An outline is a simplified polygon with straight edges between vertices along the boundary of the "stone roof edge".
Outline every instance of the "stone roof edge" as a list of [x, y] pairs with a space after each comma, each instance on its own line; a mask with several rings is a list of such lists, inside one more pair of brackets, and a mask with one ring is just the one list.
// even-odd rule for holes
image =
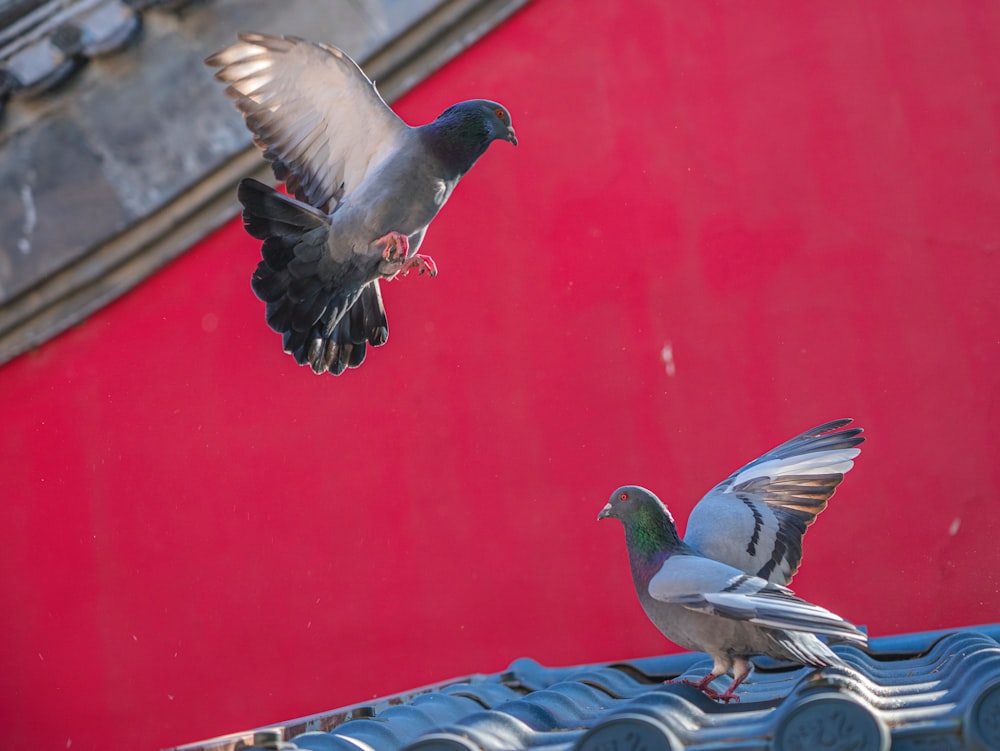
[[[705, 654], [694, 652], [679, 652], [672, 654], [597, 663], [587, 663], [559, 668], [544, 667], [527, 658], [519, 658], [505, 672], [492, 674], [479, 673], [449, 679], [406, 691], [287, 721], [178, 746], [166, 751], [236, 751], [247, 748], [279, 748], [283, 742], [290, 741], [300, 734], [312, 731], [328, 732], [350, 721], [377, 716], [390, 707], [410, 703], [420, 695], [437, 693], [456, 685], [465, 684], [475, 686], [498, 682], [510, 686], [520, 687], [519, 672], [541, 671], [557, 681], [592, 668], [611, 667], [630, 667], [655, 673], [683, 673], [696, 662], [709, 660]], [[871, 638], [867, 652], [889, 660], [895, 655], [914, 655], [928, 652], [941, 640], [956, 634], [976, 634], [1000, 640], [1000, 622], [956, 628], [911, 632]]]

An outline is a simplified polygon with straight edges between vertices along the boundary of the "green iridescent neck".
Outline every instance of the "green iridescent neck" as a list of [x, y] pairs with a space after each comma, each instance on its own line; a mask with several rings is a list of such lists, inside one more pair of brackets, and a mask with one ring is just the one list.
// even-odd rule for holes
[[652, 566], [658, 567], [662, 561], [673, 553], [687, 546], [679, 537], [673, 522], [663, 509], [652, 503], [646, 503], [634, 511], [624, 523], [627, 543], [633, 559], [633, 564], [643, 569]]

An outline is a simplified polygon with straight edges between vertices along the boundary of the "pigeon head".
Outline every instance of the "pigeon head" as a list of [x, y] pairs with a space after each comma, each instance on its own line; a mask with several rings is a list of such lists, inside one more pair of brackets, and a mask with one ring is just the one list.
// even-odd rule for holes
[[468, 100], [453, 105], [440, 114], [436, 122], [451, 121], [462, 124], [469, 136], [475, 135], [484, 140], [487, 147], [493, 140], [505, 140], [516, 146], [517, 142], [509, 111], [501, 104], [488, 100]]
[[609, 518], [618, 518], [625, 527], [626, 537], [630, 552], [638, 553], [646, 557], [652, 556], [661, 557], [685, 546], [678, 536], [674, 521], [664, 504], [649, 490], [636, 486], [623, 486], [613, 492], [608, 502], [599, 513], [598, 520]]
[[505, 140], [517, 146], [517, 141], [508, 110], [498, 103], [487, 100], [470, 100], [457, 103], [447, 108], [432, 122], [422, 128], [428, 139], [429, 147], [446, 164], [453, 168], [460, 175], [468, 171], [494, 140]]
[[613, 492], [608, 502], [599, 513], [598, 520], [611, 517], [620, 519], [624, 523], [631, 521], [638, 513], [639, 517], [660, 515], [664, 516], [673, 525], [674, 520], [665, 506], [650, 490], [637, 486], [623, 486]]

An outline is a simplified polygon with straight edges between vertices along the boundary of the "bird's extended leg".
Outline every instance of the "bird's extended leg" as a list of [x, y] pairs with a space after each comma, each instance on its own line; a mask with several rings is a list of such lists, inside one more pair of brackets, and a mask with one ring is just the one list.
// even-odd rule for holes
[[382, 255], [385, 260], [390, 263], [401, 263], [400, 269], [391, 276], [405, 276], [412, 270], [416, 270], [421, 275], [426, 274], [431, 277], [436, 276], [438, 272], [436, 264], [429, 255], [418, 254], [408, 257], [410, 247], [409, 238], [401, 233], [393, 231], [374, 241], [375, 246], [383, 246]]
[[436, 263], [429, 255], [415, 254], [404, 262], [399, 272], [401, 276], [406, 276], [411, 270], [416, 269], [420, 275], [427, 273], [430, 277], [435, 277], [438, 273]]
[[731, 701], [739, 702], [740, 698], [735, 695], [735, 690], [751, 673], [752, 667], [749, 661], [737, 657], [734, 661], [734, 679], [727, 690], [722, 694], [718, 696], [718, 700], [727, 703]]
[[405, 261], [409, 250], [409, 238], [401, 233], [393, 231], [375, 240], [373, 244], [379, 246], [383, 246], [382, 255], [385, 260], [394, 263], [401, 263]]
[[694, 681], [686, 679], [668, 680], [664, 682], [667, 684], [676, 684], [691, 686], [697, 689], [713, 700], [718, 700], [721, 698], [719, 693], [708, 686], [715, 679], [720, 677], [721, 673], [710, 672], [706, 677], [699, 681]]

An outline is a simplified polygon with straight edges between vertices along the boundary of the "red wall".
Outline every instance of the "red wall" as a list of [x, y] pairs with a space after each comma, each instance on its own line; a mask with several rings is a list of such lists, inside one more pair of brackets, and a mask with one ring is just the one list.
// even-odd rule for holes
[[[458, 98], [493, 96], [510, 107], [522, 146], [494, 145], [433, 226], [424, 247], [440, 263], [440, 277], [389, 283], [390, 342], [344, 378], [316, 377], [284, 355], [248, 285], [259, 250], [235, 221], [85, 324], [0, 370], [3, 491], [1, 713], [8, 746], [84, 749], [156, 748], [286, 719], [476, 671], [496, 672], [521, 655], [558, 665], [653, 654], [674, 649], [646, 621], [631, 590], [620, 528], [595, 519], [614, 486], [633, 481], [655, 489], [681, 519], [705, 490], [738, 466], [794, 433], [828, 419], [853, 415], [870, 436], [856, 468], [810, 535], [796, 591], [881, 634], [1000, 621], [1000, 462], [1000, 5], [992, 2], [912, 3], [592, 3], [583, 14], [571, 0], [539, 0], [398, 104], [408, 121], [424, 121]], [[676, 370], [668, 374], [661, 352], [669, 344]]]

